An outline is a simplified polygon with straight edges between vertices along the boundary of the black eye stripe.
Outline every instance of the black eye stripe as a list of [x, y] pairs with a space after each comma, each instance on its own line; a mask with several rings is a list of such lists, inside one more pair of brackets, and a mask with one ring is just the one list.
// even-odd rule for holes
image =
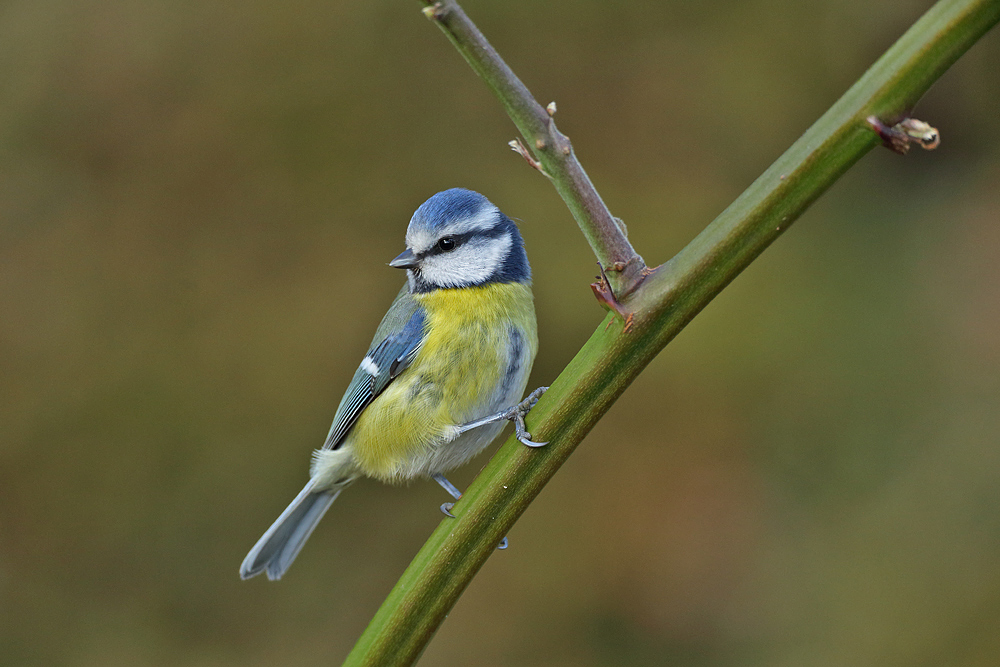
[[[419, 254], [420, 258], [442, 254], [453, 251], [474, 238], [487, 239], [495, 239], [500, 238], [508, 234], [508, 230], [501, 226], [496, 226], [486, 230], [478, 230], [470, 232], [451, 234], [442, 237], [432, 246], [427, 250]], [[454, 241], [454, 246], [448, 249], [442, 248], [440, 244], [446, 239], [450, 239]]]

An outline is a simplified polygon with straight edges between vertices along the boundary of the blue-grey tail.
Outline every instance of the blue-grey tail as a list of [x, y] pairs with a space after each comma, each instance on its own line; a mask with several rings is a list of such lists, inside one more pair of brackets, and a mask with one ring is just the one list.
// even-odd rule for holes
[[244, 560], [240, 568], [241, 579], [247, 579], [266, 571], [269, 580], [278, 580], [284, 575], [323, 516], [345, 486], [338, 487], [318, 492], [313, 490], [313, 483], [309, 482], [252, 548]]

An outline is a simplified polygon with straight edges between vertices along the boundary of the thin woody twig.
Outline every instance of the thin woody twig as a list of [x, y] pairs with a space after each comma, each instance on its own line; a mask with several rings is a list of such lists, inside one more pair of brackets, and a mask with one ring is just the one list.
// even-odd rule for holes
[[470, 65], [493, 91], [524, 138], [520, 148], [511, 146], [534, 167], [549, 177], [557, 191], [564, 200], [599, 260], [611, 273], [608, 278], [617, 297], [622, 300], [629, 295], [643, 279], [645, 265], [628, 240], [624, 229], [610, 212], [577, 159], [568, 138], [558, 130], [553, 119], [556, 109], [554, 102], [545, 107], [538, 103], [527, 88], [507, 65], [457, 3], [452, 0], [433, 2], [422, 0], [425, 4], [423, 13], [438, 25]]

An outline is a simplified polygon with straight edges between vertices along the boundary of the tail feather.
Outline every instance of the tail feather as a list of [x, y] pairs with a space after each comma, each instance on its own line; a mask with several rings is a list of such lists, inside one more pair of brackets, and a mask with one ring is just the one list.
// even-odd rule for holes
[[322, 517], [345, 486], [341, 486], [321, 491], [313, 491], [313, 482], [309, 482], [252, 548], [244, 560], [240, 568], [241, 579], [247, 579], [266, 571], [269, 580], [277, 580], [281, 578], [294, 560]]

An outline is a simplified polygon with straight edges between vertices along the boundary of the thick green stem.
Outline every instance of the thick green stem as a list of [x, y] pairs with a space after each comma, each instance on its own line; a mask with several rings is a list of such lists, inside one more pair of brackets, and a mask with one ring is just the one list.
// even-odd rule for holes
[[890, 123], [901, 118], [948, 67], [1000, 19], [1000, 0], [943, 0], [933, 7], [818, 121], [747, 190], [680, 253], [641, 283], [628, 303], [635, 315], [627, 333], [612, 314], [602, 323], [529, 416], [534, 437], [551, 441], [545, 449], [528, 449], [512, 438], [502, 447], [453, 509], [458, 519], [444, 519], [395, 586], [345, 662], [349, 665], [411, 665], [419, 656], [460, 595], [499, 542], [581, 440], [648, 363], [702, 308], [790, 225], [836, 179], [879, 142], [864, 120], [873, 114]]

